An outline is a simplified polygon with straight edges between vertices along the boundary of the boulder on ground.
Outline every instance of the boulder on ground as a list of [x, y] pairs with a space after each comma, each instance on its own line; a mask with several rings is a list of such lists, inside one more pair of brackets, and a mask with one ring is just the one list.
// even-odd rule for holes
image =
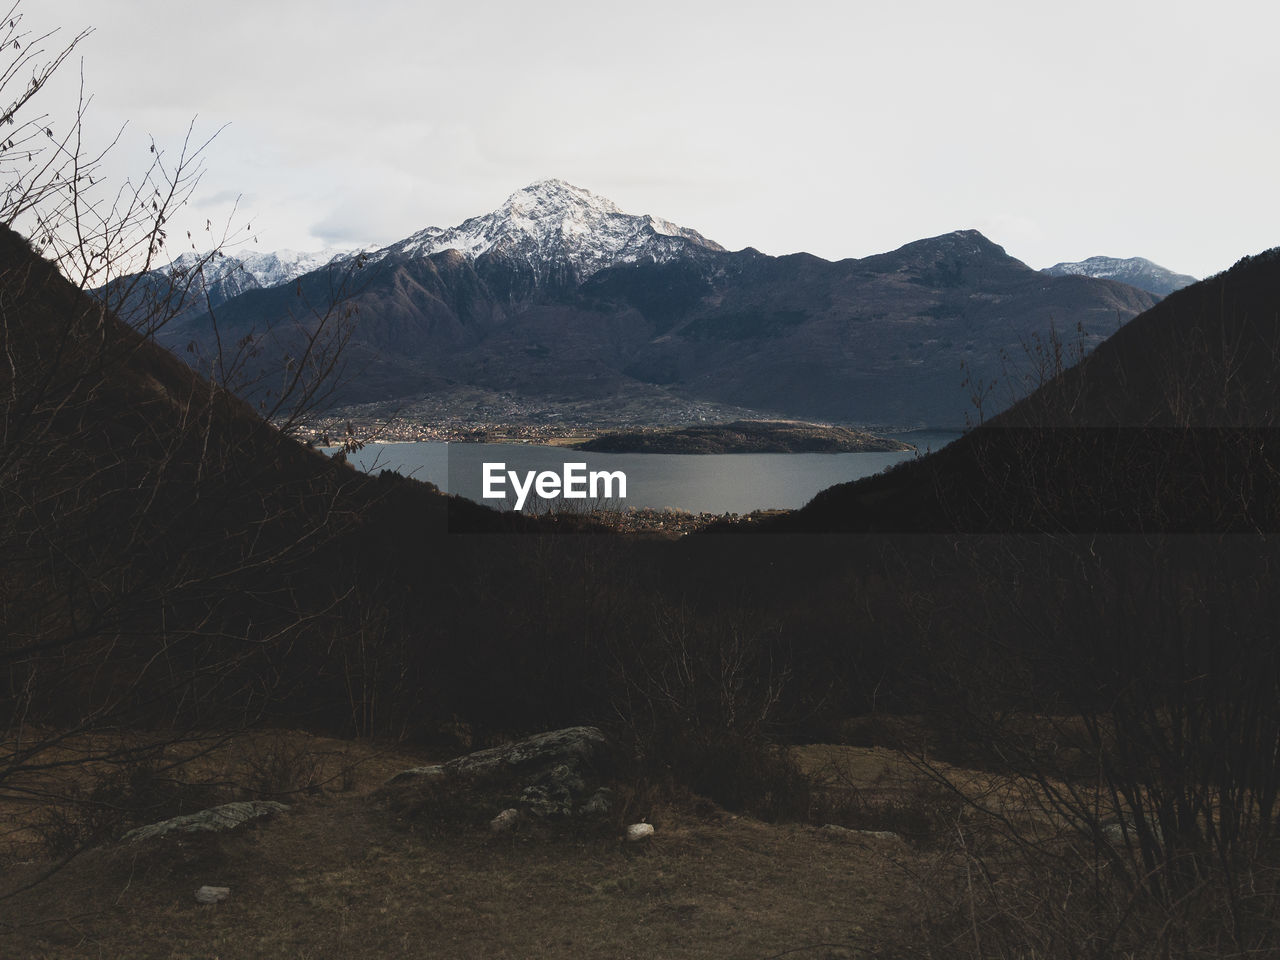
[[393, 776], [387, 783], [393, 784], [415, 779], [448, 776], [481, 777], [525, 769], [546, 767], [556, 764], [574, 766], [593, 763], [605, 755], [609, 742], [597, 727], [578, 726], [537, 734], [519, 741], [471, 753], [442, 764], [408, 769]]
[[391, 778], [382, 790], [392, 793], [420, 790], [425, 794], [438, 789], [465, 789], [492, 810], [494, 800], [508, 803], [521, 814], [543, 820], [579, 816], [599, 816], [608, 812], [612, 795], [599, 783], [611, 764], [611, 750], [606, 737], [597, 727], [579, 726], [541, 733], [519, 741], [478, 751], [441, 764], [403, 770]]
[[898, 843], [904, 843], [903, 837], [898, 833], [887, 831], [865, 830], [848, 828], [833, 824], [827, 824], [820, 828], [819, 833], [833, 839], [848, 841], [888, 841]]
[[176, 817], [134, 829], [123, 836], [121, 841], [132, 842], [164, 836], [173, 833], [221, 832], [233, 829], [248, 821], [288, 810], [288, 805], [274, 801], [242, 801], [220, 805], [191, 814]]

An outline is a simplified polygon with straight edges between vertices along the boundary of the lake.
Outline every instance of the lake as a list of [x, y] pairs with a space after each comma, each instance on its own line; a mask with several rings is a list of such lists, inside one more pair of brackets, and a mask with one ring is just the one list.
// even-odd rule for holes
[[[589, 453], [556, 446], [518, 443], [420, 443], [371, 444], [349, 456], [351, 464], [371, 474], [387, 469], [438, 485], [442, 490], [497, 507], [499, 501], [482, 499], [484, 464], [502, 462], [523, 479], [527, 471], [562, 473], [565, 463], [585, 463], [588, 471], [621, 471], [626, 474], [627, 496], [621, 505], [717, 514], [742, 514], [761, 509], [793, 509], [805, 505], [817, 492], [836, 484], [872, 475], [915, 455], [909, 452], [754, 454], [617, 454]], [[922, 452], [935, 450], [960, 436], [958, 432], [919, 431], [891, 435], [914, 445]], [[508, 507], [514, 507], [515, 499], [509, 480], [506, 485]]]

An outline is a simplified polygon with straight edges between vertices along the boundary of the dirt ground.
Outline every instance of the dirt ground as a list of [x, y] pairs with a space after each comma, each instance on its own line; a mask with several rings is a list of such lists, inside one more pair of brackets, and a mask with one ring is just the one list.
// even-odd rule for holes
[[[7, 958], [200, 958], [525, 958], [847, 958], [905, 956], [922, 859], [903, 841], [832, 835], [810, 826], [765, 824], [702, 804], [652, 810], [655, 838], [643, 845], [626, 845], [610, 828], [494, 836], [478, 825], [403, 819], [369, 793], [392, 771], [422, 761], [381, 752], [364, 759], [359, 775], [296, 799], [289, 812], [227, 834], [110, 844], [80, 854], [48, 877], [49, 861], [10, 863], [0, 884], [0, 956]], [[884, 779], [894, 768], [891, 757], [868, 751], [849, 758], [853, 775]], [[201, 885], [229, 886], [231, 896], [220, 904], [199, 905], [192, 894]], [[810, 750], [802, 761], [829, 764], [831, 751]]]

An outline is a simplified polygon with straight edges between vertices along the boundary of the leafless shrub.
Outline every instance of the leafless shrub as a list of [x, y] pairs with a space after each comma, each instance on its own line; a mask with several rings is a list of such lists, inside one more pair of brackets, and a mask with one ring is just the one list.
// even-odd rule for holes
[[675, 780], [734, 809], [747, 809], [768, 819], [802, 818], [808, 801], [808, 783], [786, 752], [770, 744], [768, 738], [789, 672], [789, 651], [779, 628], [748, 622], [746, 615], [708, 618], [686, 608], [657, 604], [648, 631], [619, 640], [613, 645], [611, 687], [615, 717], [642, 770], [651, 776], [665, 771]]
[[[49, 772], [77, 766], [106, 771], [77, 795], [50, 798], [54, 846], [96, 836], [116, 794], [140, 795], [133, 772], [158, 747], [252, 721], [271, 702], [286, 659], [328, 610], [318, 596], [305, 596], [302, 575], [340, 527], [343, 479], [324, 472], [324, 463], [291, 446], [232, 394], [252, 342], [219, 351], [207, 382], [158, 349], [152, 340], [202, 289], [201, 270], [229, 238], [210, 236], [195, 269], [156, 281], [149, 269], [173, 256], [169, 222], [200, 183], [203, 145], [190, 131], [175, 156], [153, 141], [140, 176], [115, 187], [99, 176], [102, 156], [82, 143], [85, 96], [67, 123], [31, 114], [36, 96], [85, 35], [45, 56], [39, 50], [54, 35], [32, 36], [15, 4], [0, 24], [0, 120], [0, 164], [10, 181], [0, 212], [0, 557], [0, 798], [26, 799], [43, 788]], [[306, 303], [299, 308], [300, 352], [264, 408], [288, 429], [325, 395], [326, 381], [337, 372], [347, 316], [334, 304]], [[97, 735], [124, 730], [137, 734], [125, 746]], [[275, 788], [299, 771], [263, 770]], [[30, 247], [9, 227], [29, 233]]]
[[324, 780], [322, 761], [305, 741], [278, 732], [273, 735], [255, 737], [248, 740], [243, 760], [244, 771], [240, 779], [242, 787], [255, 799], [279, 799], [320, 791]]

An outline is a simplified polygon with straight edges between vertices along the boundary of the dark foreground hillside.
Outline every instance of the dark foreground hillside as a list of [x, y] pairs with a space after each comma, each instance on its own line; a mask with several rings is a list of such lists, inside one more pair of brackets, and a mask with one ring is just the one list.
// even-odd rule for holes
[[204, 723], [268, 711], [275, 697], [262, 672], [277, 675], [287, 659], [314, 656], [327, 621], [358, 583], [344, 567], [358, 540], [380, 525], [388, 508], [421, 530], [512, 528], [512, 521], [419, 485], [399, 485], [366, 477], [285, 437], [232, 394], [197, 376], [171, 355], [121, 323], [71, 286], [11, 232], [0, 236], [0, 296], [4, 312], [0, 461], [3, 627], [9, 703], [20, 715], [74, 723], [112, 721]]

